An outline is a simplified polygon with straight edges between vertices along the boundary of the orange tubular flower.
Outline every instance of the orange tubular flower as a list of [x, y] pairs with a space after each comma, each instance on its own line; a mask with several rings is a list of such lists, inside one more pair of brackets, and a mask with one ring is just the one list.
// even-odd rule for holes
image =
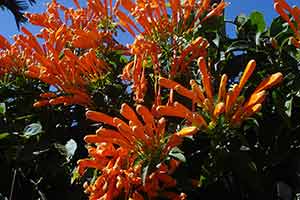
[[7, 40], [8, 39], [4, 38], [1, 34], [0, 37], [0, 49], [9, 49], [11, 45], [10, 44]]
[[[190, 83], [192, 87], [192, 91], [187, 89], [175, 82], [161, 77], [159, 81], [161, 87], [172, 89], [176, 91], [181, 95], [191, 100], [201, 108], [203, 116], [199, 113], [193, 112], [183, 106], [177, 106], [180, 105], [177, 101], [172, 105], [162, 106], [158, 106], [157, 111], [164, 116], [170, 116], [184, 118], [195, 126], [207, 128], [214, 127], [220, 117], [224, 117], [225, 120], [230, 126], [235, 127], [240, 125], [242, 121], [260, 111], [263, 102], [266, 96], [266, 90], [278, 84], [283, 80], [283, 76], [280, 72], [273, 74], [262, 81], [250, 96], [248, 100], [244, 102], [244, 97], [240, 94], [247, 81], [253, 72], [256, 64], [254, 60], [250, 60], [242, 76], [238, 85], [234, 85], [230, 91], [226, 91], [227, 76], [224, 74], [221, 79], [217, 96], [214, 96], [211, 85], [211, 81], [203, 58], [199, 58], [198, 62], [200, 70], [202, 74], [202, 84], [204, 91], [201, 88], [193, 79]], [[181, 92], [184, 90], [175, 90], [180, 86], [187, 92]]]
[[[166, 36], [171, 33], [173, 33], [178, 27], [182, 32], [186, 31], [193, 26], [197, 26], [199, 25], [194, 23], [199, 20], [203, 21], [213, 16], [217, 16], [222, 15], [222, 13], [227, 4], [223, 1], [214, 8], [210, 8], [209, 4], [211, 4], [209, 0], [204, 2], [202, 1], [199, 2], [195, 1], [186, 1], [182, 2], [178, 0], [171, 0], [167, 2], [160, 0], [154, 0], [143, 2], [140, 1], [135, 3], [130, 0], [118, 0], [116, 5], [120, 5], [128, 11], [143, 30], [142, 32], [130, 17], [125, 16], [125, 13], [118, 11], [117, 15], [122, 22], [124, 24], [132, 30], [136, 31], [142, 35], [153, 36], [157, 33], [162, 34], [162, 36]], [[195, 16], [197, 16], [192, 19], [192, 23], [184, 23], [192, 17], [192, 12], [195, 12]], [[167, 4], [169, 4], [171, 8], [171, 14], [167, 10]], [[208, 13], [203, 19], [200, 19], [203, 14]], [[178, 24], [182, 24], [181, 28]], [[171, 16], [169, 18], [169, 13]]]
[[0, 34], [0, 76], [6, 73], [19, 74], [25, 72], [26, 60], [25, 54], [26, 50], [22, 49], [24, 48], [18, 46], [16, 43], [12, 44], [4, 37]]
[[[300, 8], [296, 6], [294, 7], [293, 8], [289, 6], [285, 0], [274, 0], [274, 7], [275, 9], [282, 18], [287, 22], [294, 33], [294, 37], [290, 39], [292, 43], [296, 48], [300, 48]], [[289, 15], [290, 13], [291, 17]], [[293, 22], [292, 20], [293, 18]]]
[[[123, 11], [117, 11], [116, 15], [119, 19], [119, 24], [126, 29], [129, 33], [135, 37], [134, 43], [130, 46], [131, 54], [135, 56], [135, 61], [130, 67], [131, 70], [129, 72], [128, 65], [124, 71], [123, 78], [133, 81], [133, 90], [136, 96], [136, 101], [142, 102], [147, 88], [146, 79], [143, 68], [150, 64], [153, 68], [153, 72], [155, 79], [155, 96], [159, 96], [159, 89], [156, 82], [159, 76], [169, 76], [171, 79], [178, 73], [186, 72], [189, 65], [192, 61], [200, 56], [207, 56], [208, 41], [201, 37], [194, 38], [192, 41], [184, 42], [179, 39], [196, 27], [201, 23], [211, 17], [222, 15], [223, 10], [227, 4], [223, 1], [214, 7], [210, 6], [210, 0], [204, 1], [191, 1], [187, 0], [183, 1], [175, 0], [166, 1], [160, 0], [140, 1], [122, 0], [118, 0], [115, 7], [122, 6], [131, 16], [128, 17]], [[164, 61], [168, 60], [170, 69], [162, 69], [160, 61], [161, 58], [160, 53], [164, 54], [164, 49], [171, 49], [171, 55], [169, 52], [167, 58], [164, 57]], [[130, 72], [133, 76], [128, 76]], [[166, 7], [170, 6], [170, 9]]]
[[[57, 96], [42, 96], [42, 99], [33, 105], [37, 107], [46, 105], [69, 104], [78, 104], [84, 106], [89, 106], [92, 104], [90, 96], [87, 89], [89, 84], [97, 80], [107, 72], [109, 66], [104, 60], [97, 57], [96, 55], [100, 54], [104, 57], [108, 53], [114, 50], [121, 50], [125, 48], [117, 43], [113, 38], [113, 34], [116, 30], [112, 28], [114, 11], [113, 13], [112, 1], [88, 0], [86, 8], [80, 6], [77, 0], [73, 0], [77, 8], [66, 8], [55, 0], [52, 1], [45, 12], [40, 14], [25, 14], [31, 24], [43, 27], [38, 35], [34, 35], [24, 27], [20, 28], [24, 35], [19, 35], [15, 36], [15, 44], [11, 45], [1, 36], [0, 39], [0, 54], [0, 73], [4, 73], [9, 69], [17, 69], [26, 66], [28, 76], [39, 79], [44, 82], [57, 88], [58, 89]], [[44, 42], [39, 42], [36, 38], [41, 38]]]
[[[167, 165], [165, 161], [171, 149], [182, 143], [182, 136], [194, 134], [198, 129], [195, 127], [187, 127], [176, 133], [168, 135], [165, 133], [166, 127], [166, 122], [164, 118], [156, 119], [148, 109], [144, 106], [138, 105], [135, 111], [126, 104], [123, 104], [120, 112], [124, 119], [128, 120], [128, 123], [118, 118], [111, 117], [103, 113], [92, 111], [87, 111], [86, 116], [90, 119], [107, 125], [111, 128], [99, 128], [94, 135], [88, 135], [83, 139], [89, 144], [94, 144], [88, 147], [88, 151], [91, 159], [83, 159], [78, 161], [78, 170], [81, 176], [87, 168], [94, 168], [101, 172], [94, 183], [84, 185], [86, 192], [90, 194], [90, 199], [113, 199], [118, 198], [131, 199], [144, 199], [143, 194], [146, 194], [149, 199], [158, 198], [160, 194], [169, 199], [179, 198], [177, 199], [185, 199], [183, 194], [179, 195], [175, 193], [169, 192], [167, 190], [176, 186], [176, 180], [170, 176], [179, 164], [176, 160], [170, 159]], [[145, 179], [142, 179], [142, 166], [151, 166]]]

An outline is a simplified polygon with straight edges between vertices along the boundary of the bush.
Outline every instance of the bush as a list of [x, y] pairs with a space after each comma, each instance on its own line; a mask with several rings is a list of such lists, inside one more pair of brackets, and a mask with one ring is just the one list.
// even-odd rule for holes
[[[23, 33], [14, 37], [15, 41], [12, 45], [0, 35], [0, 138], [1, 198], [21, 199], [201, 199], [229, 198], [234, 199], [263, 199], [296, 198], [299, 188], [298, 174], [299, 170], [299, 107], [300, 95], [299, 68], [300, 50], [300, 8], [292, 8], [283, 1], [274, 1], [274, 8], [280, 15], [267, 27], [262, 13], [254, 12], [248, 16], [240, 15], [232, 22], [236, 27], [236, 38], [229, 38], [226, 33], [223, 12], [227, 4], [223, 1], [216, 3], [208, 1], [116, 1], [88, 1], [85, 8], [74, 0], [75, 8], [67, 8], [55, 1], [51, 2], [44, 13], [26, 15], [30, 23], [41, 27], [40, 33], [34, 36], [27, 28], [21, 27]], [[123, 37], [132, 37], [132, 43], [125, 45]]]

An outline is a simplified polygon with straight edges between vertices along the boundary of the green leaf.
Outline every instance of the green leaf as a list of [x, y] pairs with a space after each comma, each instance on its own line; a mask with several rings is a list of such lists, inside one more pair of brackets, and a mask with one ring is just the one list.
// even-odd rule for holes
[[148, 164], [142, 167], [142, 175], [141, 176], [142, 180], [142, 184], [145, 185], [147, 176], [148, 174], [149, 169], [150, 165], [151, 164]]
[[42, 126], [39, 122], [37, 123], [33, 123], [29, 125], [24, 128], [24, 136], [26, 137], [30, 137], [41, 133], [42, 131]]
[[1, 133], [0, 136], [0, 140], [4, 139], [10, 135], [9, 133]]
[[76, 166], [72, 172], [71, 183], [72, 184], [76, 181], [80, 179], [80, 175], [77, 167]]
[[6, 113], [6, 107], [5, 103], [0, 103], [0, 114], [4, 114], [3, 115]]
[[199, 187], [203, 186], [201, 185], [206, 185], [207, 181], [207, 177], [206, 177], [202, 175], [201, 174], [199, 181]]
[[292, 96], [291, 98], [285, 101], [285, 112], [289, 118], [290, 117], [291, 117], [292, 112], [292, 108], [293, 98]]
[[255, 163], [252, 161], [248, 163], [249, 168], [253, 171], [256, 172], [257, 172], [257, 168]]
[[74, 155], [77, 148], [77, 143], [72, 139], [71, 139], [68, 141], [67, 142], [65, 146], [66, 150], [66, 155], [67, 153], [66, 158], [69, 162], [70, 160], [73, 156]]
[[238, 26], [242, 26], [246, 24], [249, 19], [246, 15], [242, 14], [238, 16], [235, 18], [235, 19], [234, 23]]
[[249, 49], [251, 46], [251, 45], [248, 41], [242, 40], [238, 40], [240, 41], [236, 41], [231, 44], [227, 49], [225, 53], [227, 54], [228, 53], [232, 51], [236, 51]]
[[134, 161], [133, 166], [136, 166], [140, 164], [140, 162], [144, 160], [144, 159], [140, 154]]
[[47, 148], [45, 149], [44, 149], [37, 151], [32, 152], [33, 155], [37, 156], [43, 154], [47, 152], [49, 152], [49, 150], [51, 149]]
[[270, 37], [277, 37], [279, 33], [286, 32], [288, 30], [288, 26], [284, 26], [284, 23], [281, 17], [278, 17], [273, 20], [269, 29], [269, 33]]
[[184, 155], [184, 152], [179, 149], [178, 147], [175, 147], [170, 151], [169, 156], [173, 157], [181, 161], [182, 162], [186, 162], [186, 159]]
[[65, 157], [67, 157], [67, 152], [65, 146], [59, 143], [54, 143], [54, 145], [53, 143], [54, 147], [59, 153], [60, 154]]
[[275, 107], [278, 113], [282, 118], [283, 119], [282, 124], [282, 125], [285, 124], [289, 129], [291, 126], [291, 120], [289, 116], [287, 115], [285, 107], [286, 107], [285, 104], [286, 102], [284, 101], [284, 97], [283, 97], [274, 90], [273, 92], [272, 90], [272, 98], [275, 104]]
[[297, 48], [295, 54], [295, 58], [299, 63], [300, 61], [300, 49]]
[[62, 156], [64, 156], [68, 163], [74, 155], [77, 148], [77, 143], [72, 139], [71, 139], [64, 145], [63, 145], [59, 143], [54, 143], [54, 146]]
[[264, 31], [266, 27], [266, 22], [265, 22], [263, 14], [259, 12], [255, 11], [256, 12], [252, 12], [250, 16], [250, 20], [252, 25], [256, 25], [257, 27], [257, 31], [260, 32], [264, 32]]
[[219, 48], [220, 46], [220, 37], [218, 33], [216, 32], [215, 34], [216, 36], [214, 40], [213, 41], [213, 42], [216, 46], [217, 47]]
[[29, 119], [33, 117], [33, 115], [31, 114], [27, 115], [21, 116], [20, 117], [16, 117], [15, 120], [20, 120]]
[[257, 131], [258, 133], [260, 126], [257, 120], [257, 119], [250, 117], [251, 118], [247, 118], [246, 122], [243, 128], [245, 132], [246, 131], [249, 129], [253, 129]]
[[261, 32], [257, 32], [255, 36], [255, 42], [257, 46], [260, 44], [260, 40]]

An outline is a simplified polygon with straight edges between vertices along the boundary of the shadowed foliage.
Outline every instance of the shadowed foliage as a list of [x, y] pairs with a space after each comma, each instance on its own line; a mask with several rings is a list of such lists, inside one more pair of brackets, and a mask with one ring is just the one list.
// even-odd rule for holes
[[[0, 0], [0, 8], [4, 10], [5, 9], [9, 10], [14, 16], [15, 18], [16, 23], [19, 29], [20, 22], [21, 23], [23, 23], [27, 21], [27, 20], [24, 16], [24, 11], [28, 9], [28, 4], [26, 1], [18, 0]], [[28, 0], [29, 4], [31, 5], [37, 2], [34, 0]]]

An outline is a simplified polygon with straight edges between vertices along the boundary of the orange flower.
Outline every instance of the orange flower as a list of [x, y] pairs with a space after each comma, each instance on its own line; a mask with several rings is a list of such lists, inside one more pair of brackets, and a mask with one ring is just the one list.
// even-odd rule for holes
[[[98, 55], [105, 58], [111, 51], [118, 50], [127, 50], [123, 46], [119, 44], [112, 38], [116, 30], [113, 25], [113, 18], [115, 11], [112, 7], [112, 1], [88, 0], [86, 8], [80, 6], [77, 0], [73, 0], [77, 8], [67, 8], [53, 0], [44, 13], [38, 14], [26, 14], [26, 16], [33, 25], [37, 25], [42, 27], [40, 33], [35, 36], [23, 26], [20, 30], [25, 34], [15, 36], [15, 45], [10, 45], [1, 35], [0, 40], [1, 55], [0, 60], [1, 67], [0, 73], [5, 73], [10, 69], [23, 68], [30, 77], [39, 79], [44, 82], [57, 88], [58, 89], [57, 96], [43, 98], [33, 105], [39, 107], [44, 105], [71, 104], [77, 104], [89, 107], [92, 103], [88, 89], [88, 85], [101, 78], [109, 69], [109, 65], [102, 59]], [[45, 42], [39, 42], [37, 38], [41, 38]], [[15, 55], [19, 55], [17, 60]]]
[[4, 38], [1, 34], [0, 37], [0, 48], [3, 49], [9, 49], [11, 45], [10, 44], [6, 38]]
[[[138, 198], [143, 199], [142, 194], [146, 193], [149, 198], [158, 198], [162, 192], [166, 192], [163, 196], [168, 198], [179, 197], [177, 198], [185, 196], [174, 193], [168, 193], [167, 190], [176, 186], [176, 180], [170, 176], [180, 164], [172, 158], [168, 165], [164, 162], [173, 148], [182, 142], [181, 136], [190, 135], [199, 130], [195, 127], [187, 127], [176, 133], [169, 135], [165, 133], [166, 127], [166, 122], [164, 118], [156, 119], [148, 109], [142, 105], [138, 105], [135, 112], [128, 104], [123, 104], [119, 113], [128, 121], [128, 123], [118, 118], [114, 118], [100, 112], [90, 111], [86, 113], [87, 118], [102, 123], [109, 126], [109, 128], [99, 128], [94, 135], [89, 135], [85, 136], [85, 141], [89, 144], [94, 144], [88, 147], [88, 151], [91, 159], [83, 159], [78, 161], [78, 170], [81, 176], [87, 168], [94, 168], [101, 172], [94, 183], [89, 184], [85, 184], [85, 191], [90, 194], [90, 199], [101, 199], [110, 198], [108, 199], [118, 198], [124, 191], [126, 198]], [[142, 166], [146, 165], [152, 166], [144, 181], [142, 178]]]
[[227, 82], [228, 78], [226, 74], [223, 74], [221, 78], [219, 89], [218, 95], [218, 99], [217, 102], [219, 102], [223, 100], [224, 100], [226, 94], [226, 90]]
[[[154, 36], [157, 32], [165, 35], [173, 32], [176, 28], [184, 32], [193, 26], [198, 26], [198, 24], [193, 24], [200, 19], [205, 12], [209, 13], [201, 20], [203, 21], [213, 16], [217, 16], [221, 15], [223, 11], [227, 4], [223, 1], [214, 8], [209, 8], [210, 1], [198, 3], [195, 1], [186, 1], [183, 3], [178, 0], [171, 0], [167, 2], [161, 0], [155, 1], [143, 2], [139, 2], [135, 3], [130, 0], [126, 1], [122, 0], [118, 0], [116, 5], [120, 5], [126, 9], [139, 24], [139, 26], [143, 28], [143, 32], [139, 30], [138, 26], [134, 24], [133, 20], [126, 16], [126, 18], [120, 11], [117, 15], [121, 21], [123, 21], [125, 25], [124, 28], [128, 27], [131, 31], [135, 30], [140, 33]], [[194, 11], [196, 17], [193, 17], [193, 23], [184, 23], [190, 18], [192, 18], [192, 11]], [[170, 4], [171, 9], [170, 18], [167, 11], [167, 4]], [[179, 22], [184, 19], [183, 23]], [[181, 27], [177, 27], [181, 24]]]
[[10, 43], [6, 38], [1, 35], [0, 36], [0, 76], [6, 73], [19, 74], [24, 72], [25, 71], [26, 61], [26, 57], [25, 55], [27, 51], [23, 48], [19, 46], [18, 45], [17, 43], [11, 44]]
[[206, 95], [210, 101], [212, 101], [213, 95], [211, 83], [211, 78], [208, 72], [205, 59], [202, 57], [201, 56], [198, 60], [198, 65], [202, 74], [202, 84], [204, 87]]
[[73, 52], [68, 49], [64, 49], [64, 56], [60, 59], [55, 59], [41, 55], [37, 53], [33, 54], [34, 58], [40, 63], [36, 64], [31, 64], [28, 68], [27, 74], [33, 78], [37, 78], [49, 84], [54, 86], [60, 90], [68, 96], [59, 100], [51, 101], [49, 98], [49, 104], [58, 104], [62, 103], [69, 104], [78, 104], [86, 106], [91, 104], [91, 99], [87, 93], [86, 86], [91, 82], [98, 79], [102, 75], [107, 71], [108, 65], [102, 60], [97, 58], [95, 51], [91, 50], [88, 52], [78, 57]]
[[274, 85], [278, 84], [278, 83], [282, 82], [283, 78], [282, 74], [279, 72], [274, 74], [273, 74], [268, 77], [261, 82], [257, 87], [254, 92], [255, 93], [257, 93], [263, 90], [269, 89], [270, 88]]
[[[157, 85], [157, 80], [159, 76], [168, 76], [172, 78], [178, 73], [182, 73], [187, 71], [189, 65], [192, 61], [200, 56], [206, 56], [208, 44], [207, 40], [201, 37], [193, 38], [193, 40], [185, 42], [176, 38], [184, 37], [185, 34], [190, 32], [195, 27], [199, 26], [198, 21], [201, 22], [213, 16], [221, 15], [224, 8], [227, 4], [223, 1], [214, 8], [210, 6], [210, 1], [200, 1], [202, 2], [171, 0], [166, 2], [161, 0], [151, 1], [142, 1], [134, 2], [130, 0], [118, 0], [115, 7], [122, 6], [131, 16], [128, 17], [124, 12], [116, 11], [116, 15], [119, 19], [119, 24], [126, 29], [129, 33], [135, 37], [134, 43], [130, 46], [131, 54], [135, 57], [135, 61], [130, 66], [130, 72], [127, 65], [125, 69], [122, 77], [133, 81], [133, 90], [135, 94], [137, 102], [142, 102], [147, 89], [146, 78], [143, 70], [146, 65], [151, 65], [153, 70], [155, 84], [154, 88], [155, 96], [159, 99], [159, 89]], [[170, 68], [166, 68], [166, 63], [162, 66], [159, 55], [166, 49], [170, 49], [167, 57], [163, 59], [169, 63]], [[168, 4], [170, 5], [170, 10], [166, 9]], [[209, 15], [205, 16], [206, 12]]]
[[244, 97], [240, 94], [247, 81], [253, 72], [256, 64], [254, 60], [249, 61], [240, 80], [239, 84], [234, 85], [231, 90], [226, 91], [227, 76], [223, 75], [220, 82], [218, 96], [213, 96], [210, 76], [207, 70], [205, 62], [203, 58], [199, 58], [198, 64], [202, 75], [202, 84], [205, 91], [202, 91], [201, 87], [197, 85], [196, 81], [192, 80], [190, 82], [192, 90], [185, 88], [174, 81], [169, 80], [162, 77], [159, 80], [160, 86], [165, 88], [174, 89], [180, 86], [181, 92], [179, 90], [175, 90], [181, 95], [191, 100], [195, 103], [202, 109], [201, 114], [192, 111], [180, 104], [176, 102], [172, 105], [162, 106], [158, 106], [157, 111], [162, 115], [183, 118], [190, 122], [192, 125], [206, 129], [209, 129], [215, 127], [209, 125], [217, 123], [219, 118], [223, 117], [228, 124], [233, 127], [239, 126], [241, 122], [259, 111], [266, 96], [266, 90], [278, 84], [283, 80], [283, 76], [280, 72], [273, 74], [262, 81], [250, 96], [248, 100], [244, 102]]
[[[294, 7], [293, 8], [288, 5], [285, 0], [274, 0], [274, 7], [275, 9], [282, 18], [287, 22], [294, 33], [294, 37], [291, 40], [292, 44], [297, 48], [299, 48], [300, 46], [300, 8], [296, 6]], [[290, 14], [291, 16], [291, 17], [289, 16]]]

